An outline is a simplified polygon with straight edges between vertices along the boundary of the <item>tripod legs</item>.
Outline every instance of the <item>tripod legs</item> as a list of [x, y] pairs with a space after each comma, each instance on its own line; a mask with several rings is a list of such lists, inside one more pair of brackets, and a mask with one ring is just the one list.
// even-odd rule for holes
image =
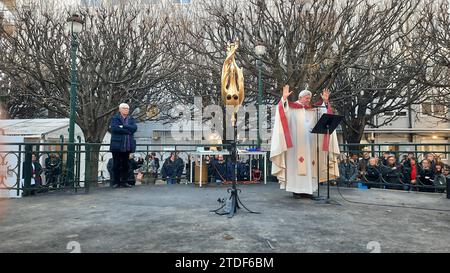
[[[227, 201], [226, 200], [220, 208], [210, 211], [215, 213], [218, 215], [228, 215], [228, 218], [232, 218], [237, 211], [237, 209], [241, 209], [241, 206], [250, 213], [255, 214], [259, 214], [259, 212], [255, 212], [247, 208], [242, 202], [239, 197], [238, 193], [242, 192], [241, 191], [240, 189], [235, 188], [235, 183], [232, 188], [228, 189], [230, 196]], [[227, 205], [228, 204], [231, 206], [227, 207]]]

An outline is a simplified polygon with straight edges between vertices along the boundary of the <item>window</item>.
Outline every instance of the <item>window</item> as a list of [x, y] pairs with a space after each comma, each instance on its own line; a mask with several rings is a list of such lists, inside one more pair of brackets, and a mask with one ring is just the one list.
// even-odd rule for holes
[[441, 117], [445, 117], [447, 112], [447, 110], [444, 103], [443, 102], [439, 102], [436, 101], [432, 102], [425, 102], [421, 104], [422, 112], [421, 110], [422, 115], [432, 116]]
[[442, 104], [435, 104], [434, 107], [434, 112], [436, 116], [445, 116], [446, 112], [445, 106]]
[[407, 116], [407, 112], [406, 111], [398, 112], [391, 111], [387, 111], [383, 113], [384, 116], [388, 116], [393, 117], [391, 116], [403, 117]]
[[450, 106], [447, 96], [449, 90], [443, 89], [436, 89], [429, 92], [427, 100], [421, 104], [421, 114], [425, 116], [444, 117], [448, 114], [449, 110], [449, 104]]
[[422, 114], [427, 115], [431, 115], [433, 114], [432, 107], [432, 103], [428, 102], [424, 102], [423, 104], [422, 102]]

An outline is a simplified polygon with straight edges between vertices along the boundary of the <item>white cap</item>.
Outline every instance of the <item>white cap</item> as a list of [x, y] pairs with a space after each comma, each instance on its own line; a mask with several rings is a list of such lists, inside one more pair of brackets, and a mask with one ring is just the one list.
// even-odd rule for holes
[[298, 96], [298, 98], [304, 97], [307, 96], [312, 96], [312, 92], [306, 89], [302, 91], [301, 91]]

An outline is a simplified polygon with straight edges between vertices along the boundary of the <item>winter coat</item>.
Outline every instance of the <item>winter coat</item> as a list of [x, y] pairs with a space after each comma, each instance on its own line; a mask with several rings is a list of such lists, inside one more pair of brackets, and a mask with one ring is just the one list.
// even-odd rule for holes
[[111, 120], [110, 127], [109, 127], [111, 135], [110, 150], [112, 152], [127, 152], [134, 153], [136, 149], [136, 142], [133, 135], [137, 131], [137, 127], [133, 118], [133, 117], [129, 116], [124, 120], [120, 113], [116, 113]]

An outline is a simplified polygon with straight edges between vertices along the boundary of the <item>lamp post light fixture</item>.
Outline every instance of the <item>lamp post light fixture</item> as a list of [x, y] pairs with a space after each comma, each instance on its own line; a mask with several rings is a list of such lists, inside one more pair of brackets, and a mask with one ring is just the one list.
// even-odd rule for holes
[[261, 147], [260, 124], [260, 107], [262, 104], [262, 59], [261, 61], [262, 56], [266, 53], [266, 48], [264, 44], [260, 41], [258, 41], [255, 47], [255, 53], [257, 57], [258, 77], [258, 87], [257, 108], [257, 148], [260, 149]]
[[66, 30], [71, 38], [71, 76], [70, 99], [70, 109], [69, 132], [69, 141], [67, 163], [67, 167], [69, 182], [72, 183], [74, 178], [74, 158], [75, 156], [74, 137], [76, 113], [76, 104], [77, 96], [76, 98], [77, 86], [77, 65], [76, 65], [78, 42], [78, 34], [82, 31], [83, 25], [83, 21], [79, 15], [74, 14], [67, 19], [66, 26]]

